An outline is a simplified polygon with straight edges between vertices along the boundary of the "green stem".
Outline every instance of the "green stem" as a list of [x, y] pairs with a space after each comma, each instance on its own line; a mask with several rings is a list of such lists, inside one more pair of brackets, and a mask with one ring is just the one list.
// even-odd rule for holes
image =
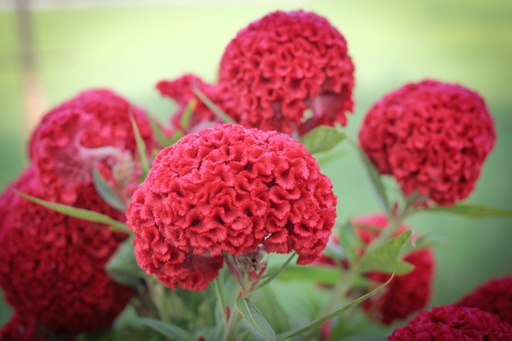
[[235, 339], [237, 327], [239, 322], [240, 322], [242, 316], [236, 304], [233, 304], [232, 308], [231, 309], [230, 315], [226, 325], [224, 335], [222, 339], [224, 341], [230, 341]]

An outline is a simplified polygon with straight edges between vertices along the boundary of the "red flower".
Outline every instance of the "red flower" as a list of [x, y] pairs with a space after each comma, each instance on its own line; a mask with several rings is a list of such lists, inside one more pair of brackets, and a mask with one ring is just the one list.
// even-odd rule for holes
[[[233, 109], [230, 113], [236, 121], [247, 127], [254, 127], [266, 130], [276, 130], [287, 133], [298, 132], [302, 134], [319, 125], [333, 126], [335, 122], [346, 124], [345, 112], [353, 110], [352, 90], [354, 83], [353, 73], [354, 69], [351, 59], [347, 53], [347, 45], [343, 36], [324, 18], [316, 14], [301, 11], [285, 12], [278, 11], [267, 15], [238, 32], [237, 36], [227, 46], [220, 65], [220, 84], [224, 83], [232, 95]], [[312, 117], [306, 117], [305, 113], [307, 109], [312, 109]]]
[[332, 185], [328, 178], [321, 173], [315, 160], [300, 143], [286, 135], [244, 128], [237, 125], [218, 125], [211, 129], [205, 129], [196, 134], [186, 135], [173, 146], [163, 149], [158, 155], [148, 176], [135, 193], [127, 213], [128, 224], [135, 233], [135, 251], [139, 265], [149, 273], [155, 273], [162, 282], [174, 288], [178, 284], [187, 289], [205, 288], [208, 283], [196, 284], [192, 288], [176, 274], [174, 267], [190, 268], [186, 260], [193, 255], [212, 258], [210, 272], [203, 272], [207, 281], [212, 279], [223, 263], [215, 257], [222, 257], [225, 253], [234, 256], [255, 251], [261, 243], [268, 252], [288, 253], [294, 250], [299, 254], [298, 264], [307, 264], [316, 259], [326, 246], [336, 215], [336, 198], [332, 191]]
[[136, 185], [139, 174], [135, 162], [137, 148], [129, 114], [132, 113], [147, 147], [148, 153], [152, 151], [155, 144], [149, 120], [145, 112], [129, 103], [123, 98], [108, 90], [91, 90], [82, 93], [71, 100], [62, 104], [45, 115], [32, 136], [29, 147], [30, 158], [38, 168], [39, 175], [43, 184], [55, 189], [54, 200], [72, 205], [78, 194], [77, 188], [92, 183], [91, 171], [97, 166], [124, 195], [131, 196]]
[[[0, 221], [0, 285], [4, 292], [7, 301], [23, 316], [29, 317], [58, 334], [73, 334], [107, 328], [134, 295], [132, 289], [116, 284], [104, 271], [105, 264], [126, 237], [125, 233], [113, 232], [102, 225], [72, 218], [35, 204], [15, 194], [11, 189], [14, 188], [27, 194], [45, 199], [46, 187], [41, 186], [35, 167], [30, 167], [10, 186], [0, 199], [0, 205], [3, 215]], [[105, 214], [117, 219], [123, 219], [123, 213], [114, 210], [100, 199], [93, 186], [89, 185], [78, 190], [76, 206]]]
[[[192, 132], [196, 132], [202, 129], [212, 127], [216, 123], [222, 123], [220, 119], [196, 96], [193, 90], [196, 87], [218, 106], [222, 111], [228, 111], [228, 107], [231, 107], [230, 100], [230, 95], [222, 85], [211, 85], [204, 82], [197, 76], [190, 74], [186, 74], [176, 79], [160, 81], [156, 87], [160, 91], [161, 95], [173, 99], [178, 106], [177, 110], [172, 117], [171, 123], [173, 127], [187, 133]], [[192, 113], [188, 126], [184, 127], [180, 122], [188, 104], [192, 99], [196, 99], [197, 103]]]
[[410, 194], [416, 190], [421, 194], [427, 196], [439, 205], [450, 205], [467, 197], [472, 191], [479, 176], [482, 164], [493, 147], [495, 139], [494, 124], [489, 114], [483, 99], [476, 93], [456, 84], [447, 84], [431, 80], [426, 80], [419, 83], [411, 83], [385, 96], [371, 108], [364, 120], [359, 136], [361, 146], [382, 174], [388, 174], [394, 176], [405, 194]]
[[392, 341], [427, 340], [443, 340], [450, 341], [473, 340], [483, 340], [496, 341], [509, 340], [512, 333], [512, 326], [501, 320], [496, 316], [490, 313], [475, 308], [471, 308], [456, 306], [443, 306], [441, 307], [433, 308], [429, 311], [420, 313], [405, 326], [395, 330], [388, 340]]
[[4, 325], [0, 331], [0, 341], [46, 341], [46, 339], [38, 335], [37, 325], [35, 321], [29, 317], [21, 315], [17, 312], [15, 312], [8, 323]]
[[504, 321], [512, 325], [512, 276], [505, 277], [494, 279], [484, 284], [471, 293], [462, 298], [456, 305], [477, 308], [489, 312], [499, 317]]

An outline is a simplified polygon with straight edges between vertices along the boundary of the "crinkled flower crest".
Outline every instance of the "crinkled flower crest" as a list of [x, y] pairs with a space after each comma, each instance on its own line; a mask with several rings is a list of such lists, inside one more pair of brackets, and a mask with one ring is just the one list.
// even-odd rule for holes
[[164, 149], [159, 153], [148, 176], [134, 194], [127, 214], [129, 227], [135, 232], [135, 251], [138, 264], [150, 274], [154, 273], [165, 285], [174, 288], [179, 284], [184, 288], [194, 290], [203, 290], [216, 275], [223, 263], [222, 258], [225, 253], [234, 256], [255, 251], [261, 243], [267, 252], [288, 253], [295, 250], [299, 256], [297, 263], [304, 264], [312, 262], [324, 250], [336, 217], [336, 197], [333, 193], [331, 181], [321, 173], [315, 160], [300, 143], [286, 135], [245, 128], [241, 126], [227, 124], [187, 135], [172, 146]]
[[420, 194], [425, 195], [439, 205], [451, 205], [467, 197], [471, 193], [480, 174], [482, 165], [494, 145], [495, 139], [494, 123], [480, 95], [460, 85], [444, 83], [432, 80], [427, 80], [417, 83], [411, 83], [385, 96], [370, 109], [364, 120], [359, 136], [361, 146], [380, 172], [391, 175], [396, 179], [405, 194], [410, 194], [417, 190]]
[[72, 205], [78, 194], [77, 188], [92, 183], [91, 171], [97, 167], [111, 183], [129, 197], [135, 188], [140, 171], [136, 167], [137, 149], [129, 114], [133, 115], [149, 154], [155, 145], [152, 129], [147, 114], [110, 90], [89, 90], [62, 104], [45, 115], [33, 134], [29, 146], [30, 159], [37, 167], [42, 183], [55, 190], [51, 197], [60, 202]]
[[471, 293], [467, 295], [457, 302], [457, 305], [476, 308], [489, 312], [499, 317], [504, 321], [512, 325], [512, 276], [501, 277], [489, 281], [476, 289]]
[[[284, 12], [278, 11], [269, 14], [242, 29], [228, 45], [221, 60], [219, 84], [224, 84], [230, 93], [233, 101], [227, 111], [236, 121], [245, 126], [288, 133], [298, 132], [302, 134], [319, 125], [333, 126], [335, 122], [346, 125], [346, 112], [353, 110], [352, 90], [354, 83], [354, 66], [348, 54], [346, 39], [326, 19], [314, 13], [301, 11]], [[308, 118], [306, 112], [309, 108], [313, 112]]]
[[[104, 270], [104, 266], [122, 241], [128, 236], [124, 233], [111, 231], [106, 226], [69, 217], [26, 200], [14, 193], [12, 189], [47, 200], [45, 196], [46, 187], [41, 185], [35, 167], [31, 166], [12, 184], [0, 198], [0, 206], [6, 213], [0, 221], [0, 286], [3, 290], [6, 299], [22, 316], [33, 319], [57, 334], [74, 334], [102, 329], [108, 327], [129, 301], [133, 294], [131, 289], [115, 283]], [[102, 201], [92, 185], [79, 188], [76, 206], [108, 215], [113, 218], [123, 220], [123, 213], [115, 210]]]
[[500, 341], [510, 340], [512, 333], [512, 326], [490, 313], [474, 308], [463, 307], [451, 305], [447, 306], [435, 307], [428, 311], [420, 313], [405, 326], [395, 330], [392, 335], [387, 338], [391, 341], [432, 340], [458, 341], [465, 340], [477, 340]]

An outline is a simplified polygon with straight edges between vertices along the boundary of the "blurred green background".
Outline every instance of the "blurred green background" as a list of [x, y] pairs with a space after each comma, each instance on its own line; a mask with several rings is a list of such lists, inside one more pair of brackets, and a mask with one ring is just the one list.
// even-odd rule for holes
[[[356, 112], [349, 118], [348, 133], [355, 138], [365, 112], [382, 95], [408, 82], [429, 78], [460, 83], [480, 92], [485, 99], [495, 120], [498, 136], [497, 144], [486, 163], [479, 183], [469, 202], [512, 208], [511, 174], [512, 164], [512, 1], [446, 0], [399, 1], [379, 0], [314, 0], [308, 1], [222, 1], [199, 4], [171, 4], [146, 6], [37, 10], [33, 13], [34, 39], [42, 89], [46, 104], [40, 113], [87, 88], [96, 87], [112, 88], [155, 116], [164, 117], [171, 112], [172, 103], [159, 97], [154, 87], [157, 80], [176, 77], [185, 72], [194, 72], [210, 82], [216, 79], [217, 66], [226, 45], [241, 27], [273, 10], [308, 9], [326, 17], [346, 36], [356, 69]], [[432, 305], [450, 304], [489, 278], [512, 273], [512, 219], [471, 220], [442, 214], [423, 214], [408, 221], [418, 230], [448, 237], [449, 242], [436, 248], [437, 268]], [[5, 8], [0, 15], [0, 190], [27, 165], [26, 148], [29, 131], [23, 113], [20, 49], [14, 12]], [[368, 186], [356, 155], [349, 151], [324, 167], [324, 172], [332, 178], [339, 198], [339, 219], [344, 220], [351, 216], [377, 211], [378, 207]], [[0, 325], [8, 319], [9, 311], [4, 306], [0, 311]]]

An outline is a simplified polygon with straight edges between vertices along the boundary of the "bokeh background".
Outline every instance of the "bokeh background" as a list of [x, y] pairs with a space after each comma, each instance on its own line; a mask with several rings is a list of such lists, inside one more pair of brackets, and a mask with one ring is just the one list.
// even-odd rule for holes
[[[157, 117], [164, 118], [172, 112], [173, 103], [160, 97], [153, 86], [158, 80], [176, 77], [187, 72], [194, 72], [208, 81], [215, 81], [218, 63], [227, 44], [240, 28], [271, 11], [298, 9], [312, 10], [328, 18], [346, 37], [356, 69], [356, 111], [349, 119], [348, 134], [355, 138], [365, 111], [384, 94], [408, 82], [429, 78], [460, 83], [481, 93], [495, 119], [498, 137], [496, 147], [486, 162], [478, 187], [467, 201], [512, 209], [511, 173], [512, 158], [512, 2], [493, 0], [426, 0], [408, 1], [386, 0], [238, 1], [217, 0], [163, 1], [34, 1], [31, 16], [36, 73], [32, 76], [40, 85], [28, 89], [24, 84], [24, 72], [21, 55], [22, 49], [14, 0], [0, 0], [0, 191], [27, 165], [27, 141], [34, 123], [46, 110], [88, 88], [105, 87], [113, 89]], [[436, 247], [437, 271], [431, 305], [450, 304], [489, 278], [512, 274], [512, 218], [474, 220], [437, 213], [422, 213], [408, 222], [421, 232], [447, 238], [447, 243]], [[339, 198], [339, 220], [343, 221], [354, 215], [375, 212], [378, 208], [355, 153], [341, 146], [339, 157], [324, 166], [323, 171], [332, 178]], [[10, 311], [0, 299], [0, 326], [8, 319]], [[31, 92], [30, 103], [23, 95]]]

